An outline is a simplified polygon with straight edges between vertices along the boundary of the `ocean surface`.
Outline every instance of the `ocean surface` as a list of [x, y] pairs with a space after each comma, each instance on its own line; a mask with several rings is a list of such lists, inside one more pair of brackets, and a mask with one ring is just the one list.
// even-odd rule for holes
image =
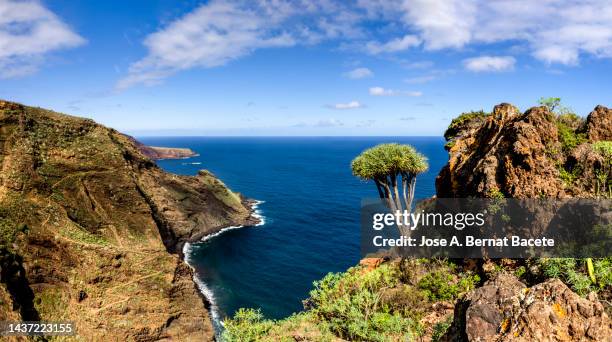
[[174, 137], [144, 137], [138, 139], [149, 146], [188, 147], [201, 155], [181, 160], [162, 160], [157, 163], [165, 170], [178, 174], [195, 175], [199, 169], [206, 169], [212, 172], [233, 190], [263, 202], [257, 207], [265, 223], [259, 226], [228, 230], [203, 242], [189, 246], [187, 260], [195, 269], [200, 287], [213, 304], [214, 317], [217, 322], [242, 307], [260, 308], [268, 318], [282, 318], [302, 309], [302, 300], [307, 298], [313, 282], [329, 272], [341, 272], [359, 262], [359, 212], [361, 199], [377, 197], [375, 184], [358, 180], [351, 174], [350, 161], [365, 149], [384, 142], [409, 143], [429, 158], [430, 170], [417, 178], [417, 199], [435, 195], [435, 177], [447, 160], [447, 152], [443, 149], [444, 141], [442, 137]]

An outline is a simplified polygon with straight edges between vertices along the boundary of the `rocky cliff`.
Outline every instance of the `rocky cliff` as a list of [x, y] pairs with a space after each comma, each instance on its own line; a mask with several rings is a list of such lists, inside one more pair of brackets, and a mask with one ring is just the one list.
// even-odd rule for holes
[[202, 171], [195, 177], [167, 174], [139, 150], [139, 146], [133, 139], [89, 120], [0, 100], [0, 320], [70, 320], [76, 323], [78, 334], [85, 340], [212, 340], [213, 330], [205, 305], [192, 279], [192, 271], [181, 258], [181, 246], [186, 241], [196, 239], [227, 226], [253, 223], [247, 202], [207, 171]]
[[197, 156], [199, 155], [197, 153], [188, 148], [159, 147], [155, 146], [147, 146], [132, 138], [132, 142], [136, 145], [142, 154], [149, 158], [153, 160], [172, 159], [182, 159]]
[[[477, 112], [463, 114], [453, 121], [445, 134], [450, 161], [441, 171], [436, 181], [437, 197], [510, 197], [523, 198], [546, 197], [612, 197], [612, 110], [599, 105], [584, 119], [570, 113], [552, 113], [545, 107], [534, 107], [522, 113], [515, 107], [506, 103], [495, 106], [491, 113]], [[484, 285], [468, 293], [456, 303], [452, 325], [440, 341], [612, 341], [612, 321], [609, 315], [612, 310], [609, 299], [612, 292], [610, 258], [596, 261], [596, 269], [601, 270], [596, 284], [585, 275], [583, 260], [559, 259], [553, 262], [542, 260], [487, 260], [480, 269], [491, 277]], [[583, 290], [583, 298], [566, 285]], [[550, 277], [562, 278], [567, 284], [558, 279], [546, 279]]]
[[[448, 142], [446, 147], [449, 152], [449, 162], [441, 171], [436, 181], [437, 197], [489, 197], [497, 195], [522, 198], [543, 197], [597, 197], [602, 189], [609, 190], [608, 185], [612, 175], [607, 167], [606, 155], [593, 149], [593, 142], [612, 140], [612, 110], [598, 105], [585, 120], [573, 115], [555, 115], [545, 107], [534, 107], [522, 113], [514, 106], [505, 103], [496, 106], [490, 114], [480, 112], [464, 114], [453, 120], [445, 135]], [[606, 177], [605, 184], [597, 183], [596, 173]]]

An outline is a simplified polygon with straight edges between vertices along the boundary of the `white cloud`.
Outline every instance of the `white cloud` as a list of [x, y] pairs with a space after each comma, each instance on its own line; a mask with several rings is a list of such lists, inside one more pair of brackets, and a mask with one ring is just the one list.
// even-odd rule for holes
[[357, 25], [360, 17], [346, 8], [342, 2], [324, 0], [295, 2], [279, 0], [241, 1], [232, 1], [212, 0], [146, 37], [143, 43], [149, 52], [145, 57], [130, 66], [128, 74], [116, 84], [116, 89], [121, 90], [138, 84], [153, 85], [180, 71], [198, 67], [205, 68], [217, 67], [249, 54], [258, 49], [293, 46], [299, 44], [315, 44], [327, 39], [342, 39], [355, 38], [361, 36], [361, 29]]
[[61, 49], [75, 47], [85, 43], [84, 39], [74, 32], [52, 12], [36, 1], [1, 0], [0, 5], [0, 78], [6, 78], [22, 76], [35, 72], [43, 61], [45, 54]]
[[347, 103], [340, 103], [329, 106], [331, 107], [329, 108], [341, 110], [354, 109], [363, 108], [364, 106], [363, 104], [358, 101], [351, 101]]
[[335, 127], [342, 126], [345, 124], [341, 121], [333, 118], [329, 119], [323, 119], [314, 124], [314, 127]]
[[387, 89], [380, 87], [373, 87], [369, 88], [369, 94], [373, 96], [404, 96], [417, 97], [422, 96], [422, 92], [418, 91], [403, 91]]
[[431, 61], [418, 61], [416, 62], [403, 62], [401, 63], [403, 67], [410, 69], [425, 69], [430, 68], [435, 64]]
[[330, 118], [328, 119], [321, 119], [313, 123], [311, 123], [301, 122], [294, 125], [292, 127], [304, 128], [309, 127], [316, 127], [320, 128], [331, 127], [337, 127], [344, 126], [344, 122], [340, 120], [334, 118]]
[[513, 69], [516, 61], [514, 57], [508, 56], [480, 56], [463, 60], [464, 67], [468, 70], [475, 72], [495, 72], [508, 71]]
[[[425, 49], [434, 50], [449, 48], [462, 48], [470, 44], [505, 42], [513, 41], [527, 46], [531, 55], [547, 63], [578, 64], [581, 54], [588, 54], [602, 58], [612, 58], [612, 3], [608, 0], [589, 0], [585, 1], [567, 0], [548, 0], [540, 1], [524, 0], [502, 1], [476, 0], [405, 0], [400, 3], [393, 2], [397, 15], [392, 19], [405, 26], [407, 34], [416, 34], [423, 42]], [[381, 17], [388, 17], [393, 11], [388, 3], [372, 2], [362, 6], [370, 15], [377, 14]]]
[[422, 75], [424, 76], [419, 76], [408, 78], [404, 80], [407, 83], [416, 84], [420, 84], [430, 82], [437, 79], [437, 76], [433, 75]]
[[350, 79], [360, 79], [372, 77], [374, 74], [370, 69], [361, 67], [363, 68], [357, 68], [348, 72], [344, 73], [344, 76]]
[[421, 40], [417, 36], [408, 34], [401, 38], [397, 38], [389, 41], [385, 43], [375, 42], [377, 41], [371, 41], [366, 44], [366, 51], [371, 54], [390, 53], [394, 52], [398, 52], [406, 50], [412, 47], [415, 47], [421, 44]]
[[470, 41], [472, 37], [472, 31], [475, 21], [474, 15], [476, 11], [475, 1], [469, 0], [439, 0], [435, 1], [425, 0], [408, 0], [403, 2], [404, 18], [406, 23], [416, 28], [420, 33], [420, 37], [424, 40], [426, 49], [434, 50], [444, 48], [456, 48], [461, 47]]
[[[146, 37], [144, 44], [148, 52], [144, 57], [130, 66], [128, 74], [116, 84], [119, 90], [137, 84], [154, 84], [177, 72], [199, 67], [204, 68], [216, 67], [245, 56], [258, 49], [314, 44], [335, 40], [341, 48], [364, 51], [373, 55], [387, 55], [413, 49], [437, 50], [444, 49], [462, 49], [476, 44], [483, 45], [503, 42], [512, 44], [516, 51], [523, 51], [546, 63], [578, 64], [582, 55], [589, 55], [601, 58], [612, 58], [612, 3], [608, 0], [545, 0], [541, 1], [523, 0], [492, 1], [488, 0], [371, 0], [358, 0], [356, 4], [338, 0], [293, 1], [281, 0], [233, 1], [212, 0]], [[70, 40], [43, 39], [48, 44], [44, 51], [59, 47], [78, 45], [80, 37], [73, 35]], [[71, 33], [53, 16], [51, 22], [59, 23], [59, 30], [44, 30], [35, 34], [60, 31]], [[49, 17], [48, 10], [43, 14], [23, 10], [21, 15]], [[6, 64], [16, 59], [4, 57], [1, 61]], [[27, 56], [26, 52], [15, 56]], [[373, 21], [382, 25], [372, 25]]]
[[225, 64], [229, 61], [248, 54], [257, 48], [288, 46], [294, 45], [295, 41], [291, 36], [285, 33], [270, 32], [272, 27], [286, 16], [284, 7], [279, 12], [269, 16], [262, 16], [253, 10], [240, 7], [233, 3], [216, 1], [200, 7], [163, 29], [148, 36], [144, 43], [150, 53], [145, 58], [131, 65], [128, 76], [121, 80], [117, 85], [117, 89], [123, 89], [139, 83], [150, 85], [158, 83], [165, 78], [178, 71], [196, 67], [213, 67]]

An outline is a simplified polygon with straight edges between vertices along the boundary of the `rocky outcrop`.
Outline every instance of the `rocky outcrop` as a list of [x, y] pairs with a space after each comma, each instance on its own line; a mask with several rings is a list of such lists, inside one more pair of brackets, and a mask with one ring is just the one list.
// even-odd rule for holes
[[141, 143], [135, 139], [130, 137], [133, 142], [138, 148], [141, 153], [147, 157], [153, 160], [172, 159], [183, 159], [193, 157], [199, 155], [197, 153], [188, 148], [162, 147], [152, 146], [148, 146]]
[[[594, 178], [590, 176], [600, 164], [595, 163], [596, 156], [592, 153], [589, 142], [612, 139], [612, 111], [599, 105], [588, 117], [584, 126], [573, 131], [569, 128], [562, 132], [559, 129], [559, 119], [545, 107], [534, 107], [521, 114], [516, 107], [509, 104], [500, 104], [495, 107], [490, 115], [469, 117], [458, 125], [452, 125], [453, 131], [445, 135], [448, 141], [449, 161], [436, 179], [436, 191], [438, 197], [489, 197], [502, 195], [509, 197], [527, 198], [534, 197], [553, 197], [560, 198], [572, 196], [591, 197], [594, 192]], [[580, 157], [590, 159], [590, 164], [573, 168]], [[585, 131], [589, 141], [581, 142], [581, 130]]]
[[543, 195], [556, 197], [563, 195], [563, 188], [558, 178], [558, 171], [555, 165], [553, 153], [558, 149], [558, 137], [552, 114], [544, 107], [533, 108], [522, 114], [511, 104], [500, 104], [479, 125], [467, 125], [467, 129], [456, 134], [452, 139], [453, 143], [449, 149], [449, 161], [436, 180], [437, 197], [466, 197], [471, 196], [486, 197], [499, 192], [512, 197], [534, 197]]
[[[521, 114], [513, 105], [499, 104], [490, 115], [464, 115], [453, 121], [446, 135], [449, 161], [436, 180], [437, 197], [513, 197], [517, 198], [550, 197], [588, 197], [607, 196], [596, 190], [593, 180], [608, 170], [609, 157], [596, 150], [594, 142], [612, 140], [612, 111], [602, 106], [597, 106], [585, 120], [572, 114], [551, 114], [546, 107], [534, 107]], [[558, 279], [538, 279], [539, 283], [529, 288], [512, 275], [501, 273], [458, 301], [455, 307], [453, 323], [442, 340], [453, 341], [612, 341], [612, 321], [605, 312], [604, 306], [594, 293], [583, 299]], [[496, 261], [488, 261], [492, 266]]]
[[454, 322], [444, 339], [450, 341], [464, 340], [475, 341], [612, 341], [612, 322], [605, 312], [603, 306], [592, 293], [588, 298], [581, 298], [558, 279], [552, 279], [529, 288], [511, 275], [502, 273], [479, 288], [475, 289], [459, 301], [455, 308]]
[[598, 106], [588, 115], [586, 122], [586, 133], [589, 140], [594, 141], [612, 141], [612, 110], [609, 109], [603, 106]]
[[0, 318], [14, 319], [69, 320], [75, 321], [79, 336], [85, 340], [211, 340], [214, 336], [212, 325], [200, 294], [192, 280], [192, 271], [180, 257], [181, 243], [216, 231], [227, 226], [253, 223], [247, 203], [240, 195], [232, 192], [210, 173], [204, 171], [195, 177], [173, 175], [163, 171], [143, 153], [132, 138], [88, 120], [0, 100], [0, 258], [2, 271], [0, 275]]

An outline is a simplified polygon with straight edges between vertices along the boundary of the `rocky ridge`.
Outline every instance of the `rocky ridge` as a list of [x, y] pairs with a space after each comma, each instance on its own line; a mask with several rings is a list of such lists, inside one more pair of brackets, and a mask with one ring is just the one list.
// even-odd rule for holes
[[[598, 105], [584, 120], [572, 115], [556, 115], [544, 107], [534, 107], [522, 113], [514, 106], [504, 103], [496, 106], [490, 114], [481, 112], [465, 114], [454, 120], [446, 133], [449, 162], [441, 171], [436, 181], [437, 197], [508, 197], [523, 198], [546, 197], [560, 198], [569, 197], [607, 197], [606, 192], [599, 192], [603, 184], [594, 182], [598, 175], [606, 177], [608, 182], [612, 179], [608, 166], [611, 162], [610, 156], [598, 152], [594, 147], [597, 142], [609, 142], [612, 138], [612, 110]], [[453, 341], [612, 341], [612, 321], [594, 291], [583, 299], [558, 279], [549, 279], [529, 287], [510, 274], [502, 272], [491, 277], [483, 286], [469, 292], [456, 303], [451, 327], [440, 340]], [[495, 269], [494, 262], [486, 261], [490, 269]]]
[[192, 279], [193, 273], [180, 254], [182, 244], [231, 225], [246, 225], [254, 223], [247, 200], [230, 190], [212, 174], [204, 170], [194, 177], [174, 175], [164, 172], [142, 152], [139, 144], [129, 137], [92, 121], [0, 100], [0, 320], [71, 320], [75, 322], [79, 336], [86, 340], [144, 341], [165, 339], [180, 340], [213, 340], [214, 333], [205, 304]]
[[441, 171], [436, 181], [437, 197], [489, 197], [500, 194], [507, 197], [526, 198], [549, 197], [557, 198], [570, 197], [594, 197], [596, 185], [593, 180], [594, 169], [601, 168], [605, 161], [591, 149], [591, 143], [599, 141], [612, 140], [612, 110], [598, 105], [588, 116], [585, 121], [577, 120], [575, 127], [561, 131], [559, 119], [545, 107], [533, 107], [522, 114], [515, 106], [504, 103], [494, 107], [490, 115], [463, 115], [453, 121], [445, 135], [448, 142], [446, 146], [449, 152], [449, 161]]

